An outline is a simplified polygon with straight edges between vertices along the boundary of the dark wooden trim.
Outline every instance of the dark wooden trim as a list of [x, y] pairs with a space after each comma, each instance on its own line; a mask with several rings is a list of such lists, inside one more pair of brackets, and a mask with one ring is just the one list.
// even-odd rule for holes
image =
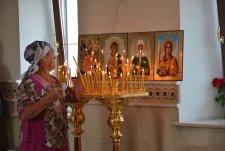
[[62, 33], [61, 20], [60, 11], [59, 4], [59, 0], [52, 0], [53, 6], [54, 17], [55, 27], [56, 37], [56, 41], [57, 41], [59, 45], [57, 49], [58, 53], [59, 53], [58, 58], [58, 64], [59, 66], [63, 65], [65, 60], [64, 59], [64, 55], [63, 40]]
[[[218, 17], [219, 20], [220, 32], [221, 30], [220, 34], [221, 36], [225, 36], [225, 0], [217, 0]], [[223, 65], [223, 73], [225, 77], [225, 44], [221, 44], [222, 57]]]

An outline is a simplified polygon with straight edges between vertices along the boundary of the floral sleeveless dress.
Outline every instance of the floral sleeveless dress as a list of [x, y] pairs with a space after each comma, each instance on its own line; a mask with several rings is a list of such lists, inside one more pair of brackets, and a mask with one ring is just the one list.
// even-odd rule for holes
[[[51, 104], [44, 110], [38, 115], [32, 119], [26, 121], [22, 121], [21, 126], [21, 138], [20, 151], [69, 151], [69, 144], [67, 131], [68, 129], [68, 120], [65, 106], [62, 100], [57, 100]], [[30, 103], [39, 101], [47, 92], [48, 87], [55, 87], [58, 83], [57, 79], [52, 76], [52, 82], [50, 83], [46, 81], [37, 74], [32, 74], [34, 75], [27, 76], [23, 79], [19, 86], [17, 90], [17, 98], [18, 102], [17, 105], [19, 117], [24, 109], [25, 105]]]

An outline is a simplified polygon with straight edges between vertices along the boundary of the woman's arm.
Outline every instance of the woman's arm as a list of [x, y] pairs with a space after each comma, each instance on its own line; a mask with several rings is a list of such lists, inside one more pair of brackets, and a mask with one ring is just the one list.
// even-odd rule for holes
[[35, 117], [43, 111], [48, 105], [54, 101], [58, 100], [63, 97], [63, 92], [61, 88], [57, 87], [52, 89], [43, 97], [43, 98], [36, 102], [31, 102], [26, 104], [23, 111], [20, 116], [20, 118], [22, 121], [29, 120]]
[[[83, 84], [80, 76], [82, 76], [83, 79], [87, 78], [84, 76], [84, 74], [80, 75], [78, 75], [78, 78], [76, 82], [76, 85], [74, 85], [74, 92], [77, 100], [79, 101], [81, 98], [83, 94], [84, 86]], [[82, 60], [80, 69], [85, 72], [88, 72], [90, 70], [92, 63], [90, 59], [90, 58], [87, 57]]]
[[[81, 78], [80, 79], [79, 75], [75, 86], [74, 87], [75, 95], [77, 100], [79, 101], [81, 98], [82, 97], [84, 88]], [[82, 74], [83, 80], [85, 78]]]

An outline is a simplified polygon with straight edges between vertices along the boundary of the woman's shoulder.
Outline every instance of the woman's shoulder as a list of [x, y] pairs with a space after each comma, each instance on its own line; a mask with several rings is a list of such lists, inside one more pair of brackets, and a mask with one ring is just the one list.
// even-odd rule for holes
[[24, 77], [18, 87], [19, 88], [23, 86], [31, 85], [33, 82], [33, 81], [29, 75], [28, 75]]
[[18, 88], [18, 89], [22, 89], [30, 91], [31, 90], [36, 89], [41, 90], [41, 89], [43, 86], [43, 84], [41, 80], [38, 76], [37, 74], [31, 74], [33, 75], [28, 75], [24, 77], [19, 87]]
[[34, 91], [35, 89], [34, 83], [32, 79], [31, 80], [30, 76], [25, 76], [22, 80], [17, 89], [17, 96], [18, 100], [24, 100], [22, 99], [27, 98], [27, 96], [29, 93]]

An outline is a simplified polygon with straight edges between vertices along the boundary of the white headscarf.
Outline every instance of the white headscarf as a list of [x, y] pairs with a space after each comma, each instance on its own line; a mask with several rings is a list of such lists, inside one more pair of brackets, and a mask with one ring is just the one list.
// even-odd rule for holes
[[[49, 43], [42, 41], [35, 41], [33, 42], [27, 46], [25, 50], [24, 55], [25, 60], [29, 62], [30, 64], [30, 66], [29, 66], [27, 71], [24, 73], [22, 75], [20, 79], [22, 79], [25, 75], [25, 74], [30, 75], [31, 75], [38, 71], [39, 69], [38, 64], [41, 59], [45, 57], [44, 56], [48, 53], [51, 48], [51, 45]], [[57, 56], [56, 53], [55, 55]]]

